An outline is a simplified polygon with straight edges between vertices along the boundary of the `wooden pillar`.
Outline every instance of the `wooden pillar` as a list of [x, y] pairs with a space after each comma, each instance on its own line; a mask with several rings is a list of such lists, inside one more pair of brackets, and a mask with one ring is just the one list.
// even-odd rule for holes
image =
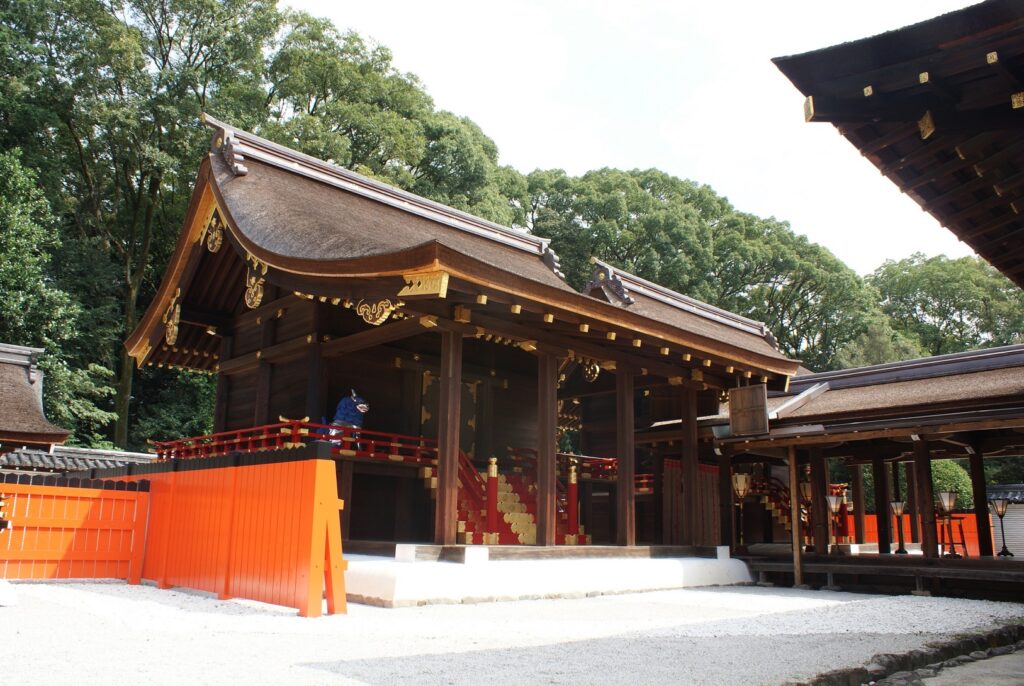
[[[218, 433], [226, 430], [228, 401], [230, 392], [230, 377], [224, 373], [218, 372], [217, 376], [215, 408], [214, 413], [214, 432]], [[221, 340], [219, 358], [222, 363], [231, 358], [233, 340], [232, 336], [224, 335]]]
[[810, 452], [810, 473], [812, 496], [812, 510], [814, 551], [818, 554], [827, 554], [829, 550], [829, 522], [830, 512], [827, 499], [828, 489], [828, 479], [826, 459], [820, 447], [811, 447]]
[[438, 487], [435, 512], [434, 538], [436, 544], [455, 545], [457, 538], [457, 516], [458, 462], [459, 458], [462, 379], [462, 357], [463, 343], [461, 334], [450, 331], [441, 331], [441, 356], [438, 419]]
[[720, 537], [719, 545], [728, 546], [732, 549], [734, 545], [733, 523], [734, 517], [734, 495], [732, 485], [731, 460], [728, 452], [722, 450], [718, 455], [718, 472]]
[[912, 461], [908, 462], [904, 462], [904, 471], [907, 487], [907, 513], [909, 513], [910, 535], [909, 541], [914, 542], [920, 542], [920, 533], [917, 491], [913, 465], [915, 464]]
[[985, 484], [983, 456], [979, 446], [975, 443], [970, 456], [970, 472], [979, 547], [979, 556], [984, 557], [994, 557], [994, 547]]
[[662, 446], [655, 446], [653, 464], [653, 504], [655, 536], [655, 543], [667, 544], [669, 540], [668, 513], [668, 502], [667, 493], [665, 488], [664, 467], [665, 460]]
[[326, 418], [328, 424], [332, 419], [326, 416], [325, 398], [326, 388], [325, 369], [320, 343], [323, 324], [323, 311], [324, 305], [320, 303], [313, 303], [312, 320], [310, 329], [311, 341], [306, 356], [307, 378], [307, 385], [305, 403], [305, 414], [313, 423], [320, 422], [322, 418]]
[[634, 411], [634, 378], [631, 370], [623, 368], [616, 373], [616, 405], [617, 451], [618, 464], [616, 488], [616, 541], [618, 545], [635, 546], [635, 476]]
[[537, 463], [537, 545], [546, 546], [555, 545], [556, 522], [556, 493], [555, 474], [556, 470], [557, 398], [558, 358], [549, 353], [539, 353], [537, 357], [538, 365], [538, 397], [537, 412], [538, 440]]
[[802, 557], [802, 547], [800, 527], [800, 517], [798, 461], [795, 447], [789, 445], [788, 452], [788, 471], [790, 487], [790, 515], [792, 524], [791, 531], [792, 554], [794, 569], [794, 586], [803, 586]]
[[865, 501], [863, 471], [863, 466], [859, 464], [851, 465], [853, 480], [852, 486], [854, 506], [855, 543], [865, 543]]
[[697, 390], [687, 387], [682, 390], [682, 430], [681, 445], [682, 509], [682, 544], [687, 545], [704, 545], [706, 541], [701, 540], [698, 524], [700, 520], [699, 505], [699, 469], [697, 423]]
[[921, 516], [921, 545], [924, 556], [930, 558], [938, 558], [938, 550], [934, 504], [934, 497], [931, 468], [930, 457], [926, 442], [922, 440], [915, 440], [914, 445], [914, 468], [917, 491], [917, 499]]
[[875, 456], [872, 460], [878, 546], [879, 554], [888, 554], [892, 551], [890, 545], [892, 538], [890, 532], [891, 531], [889, 506], [888, 479], [883, 458]]
[[[258, 363], [256, 374], [256, 385], [254, 399], [254, 412], [253, 427], [270, 423], [270, 396], [272, 384], [272, 364], [261, 358]], [[275, 316], [266, 315], [260, 320], [261, 332], [260, 351], [265, 350], [274, 344]]]

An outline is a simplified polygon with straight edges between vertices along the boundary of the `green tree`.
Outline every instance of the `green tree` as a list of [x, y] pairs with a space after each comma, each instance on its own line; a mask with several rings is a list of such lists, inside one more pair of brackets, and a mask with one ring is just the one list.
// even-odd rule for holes
[[2, 139], [7, 145], [19, 134], [28, 140], [26, 157], [43, 169], [49, 197], [68, 234], [97, 243], [116, 270], [120, 320], [116, 336], [95, 352], [99, 364], [118, 367], [114, 443], [123, 446], [127, 443], [129, 402], [132, 395], [134, 365], [119, 343], [137, 324], [140, 309], [155, 280], [154, 259], [169, 252], [183, 217], [194, 176], [195, 163], [208, 137], [199, 124], [199, 113], [205, 109], [218, 110], [214, 102], [223, 91], [240, 102], [223, 108], [235, 112], [262, 90], [264, 49], [277, 32], [278, 19], [274, 3], [255, 0], [182, 0], [172, 3], [155, 0], [100, 2], [95, 0], [45, 1], [37, 3], [11, 2], [0, 15], [4, 35], [19, 36], [2, 54], [5, 62], [15, 62], [19, 82], [5, 91], [4, 100], [14, 111]]
[[888, 319], [880, 313], [871, 318], [864, 332], [849, 342], [840, 349], [836, 357], [836, 367], [841, 368], [861, 367], [924, 357], [928, 354], [920, 345], [917, 339], [895, 330]]
[[94, 446], [103, 442], [102, 429], [114, 416], [106, 408], [113, 393], [109, 383], [112, 373], [101, 365], [85, 362], [78, 368], [69, 357], [89, 344], [80, 335], [81, 306], [73, 297], [54, 285], [50, 252], [59, 245], [54, 230], [55, 223], [49, 205], [36, 185], [35, 176], [22, 166], [18, 154], [14, 151], [0, 154], [0, 342], [44, 348], [39, 364], [45, 374], [44, 403], [48, 419], [71, 431], [70, 442]]
[[[968, 471], [962, 466], [958, 460], [945, 459], [931, 461], [933, 493], [937, 495], [940, 491], [951, 490], [957, 492], [956, 510], [971, 510], [974, 505], [972, 485]], [[864, 476], [865, 506], [867, 512], [875, 512], [874, 485], [873, 471], [869, 467], [865, 467], [863, 471]], [[902, 467], [899, 471], [899, 482], [900, 492], [904, 501], [908, 500], [908, 495], [905, 471]]]
[[269, 119], [260, 129], [260, 133], [285, 145], [446, 204], [504, 224], [520, 223], [522, 215], [505, 194], [520, 185], [515, 170], [498, 167], [498, 148], [472, 120], [437, 110], [416, 76], [395, 70], [389, 49], [366, 41], [354, 32], [341, 32], [328, 20], [300, 12], [288, 12], [283, 38], [268, 63], [268, 91]]
[[895, 331], [915, 340], [930, 354], [935, 355], [1020, 342], [1024, 324], [1024, 293], [985, 262], [975, 257], [951, 259], [944, 256], [928, 257], [918, 253], [906, 259], [886, 262], [867, 279], [880, 292], [882, 309], [889, 316]]
[[589, 257], [596, 256], [637, 275], [724, 308], [767, 322], [783, 351], [815, 369], [835, 368], [837, 351], [863, 333], [871, 317], [877, 315], [872, 293], [857, 275], [825, 249], [792, 232], [785, 223], [738, 212], [709, 188], [654, 170], [628, 172], [606, 169], [571, 178], [560, 170], [534, 171], [527, 180], [531, 200], [526, 210], [528, 225], [536, 234], [552, 239], [570, 283], [580, 288], [590, 276]]

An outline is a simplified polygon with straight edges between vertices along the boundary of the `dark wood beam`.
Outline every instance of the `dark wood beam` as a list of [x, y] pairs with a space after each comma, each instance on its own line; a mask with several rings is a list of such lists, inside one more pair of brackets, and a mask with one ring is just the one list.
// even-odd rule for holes
[[[230, 378], [224, 373], [218, 373], [216, 387], [216, 396], [214, 414], [214, 432], [218, 433], [226, 430], [228, 400], [230, 389]], [[230, 358], [233, 342], [233, 336], [226, 335], [221, 337], [221, 344], [219, 353], [221, 360]]]
[[872, 462], [872, 472], [874, 484], [874, 492], [877, 530], [878, 550], [879, 554], [888, 554], [892, 551], [890, 545], [892, 538], [890, 532], [890, 523], [888, 481], [885, 462], [880, 458], [875, 458]]
[[983, 461], [984, 456], [980, 449], [980, 439], [972, 449], [970, 457], [970, 473], [975, 516], [979, 546], [979, 556], [984, 557], [994, 557], [994, 549], [985, 483], [985, 478]]
[[719, 545], [728, 546], [731, 550], [734, 546], [734, 504], [731, 474], [732, 470], [731, 465], [730, 452], [726, 449], [719, 449], [717, 460], [719, 469], [718, 478], [719, 508], [719, 528], [720, 536]]
[[[257, 363], [256, 387], [254, 398], [254, 421], [253, 426], [259, 426], [269, 423], [269, 419], [272, 366], [270, 357], [262, 356]], [[275, 317], [266, 317], [260, 320], [260, 351], [274, 348], [275, 324]]]
[[[307, 371], [306, 386], [305, 413], [314, 422], [318, 421], [327, 414], [325, 404], [327, 390], [323, 357], [321, 345], [309, 345], [306, 357], [306, 367]], [[313, 339], [319, 341], [324, 327], [324, 321], [327, 315], [324, 311], [325, 305], [318, 304], [313, 308], [310, 330]], [[343, 521], [351, 518], [345, 515]]]
[[855, 534], [854, 539], [856, 543], [865, 543], [865, 523], [866, 519], [863, 468], [861, 465], [854, 465], [850, 467], [852, 475], [852, 493], [854, 505], [854, 528]]
[[704, 545], [709, 542], [702, 541], [697, 526], [700, 518], [699, 503], [699, 449], [697, 433], [697, 391], [691, 388], [681, 389], [682, 424], [681, 451], [681, 465], [683, 512], [682, 530], [683, 536], [682, 545]]
[[[225, 360], [222, 354], [218, 371], [222, 374], [236, 374], [254, 369], [261, 363], [271, 363], [280, 361], [300, 355], [310, 346], [319, 345], [309, 336], [300, 336], [287, 341], [270, 345], [265, 348], [233, 358]], [[265, 333], [261, 333], [261, 341]]]
[[790, 489], [790, 499], [791, 541], [792, 555], [794, 567], [794, 586], [803, 587], [803, 574], [802, 569], [803, 547], [801, 537], [799, 491], [798, 459], [795, 447], [789, 447], [787, 451], [787, 463]]
[[830, 512], [827, 499], [829, 478], [826, 459], [819, 447], [811, 447], [810, 452], [810, 467], [813, 529], [814, 549], [817, 554], [827, 554], [829, 550], [829, 522]]
[[810, 122], [826, 122], [836, 124], [878, 123], [900, 123], [916, 122], [927, 109], [941, 105], [932, 97], [903, 98], [889, 97], [881, 94], [876, 94], [870, 97], [842, 98], [825, 95], [813, 95], [806, 98], [804, 104], [805, 121]]
[[441, 358], [438, 418], [438, 488], [436, 500], [434, 535], [435, 543], [441, 545], [456, 545], [457, 533], [458, 468], [459, 462], [462, 383], [462, 361], [463, 341], [460, 335], [450, 331], [441, 331]]
[[916, 441], [914, 445], [914, 454], [915, 480], [917, 487], [917, 501], [919, 506], [921, 522], [921, 545], [925, 558], [938, 558], [938, 549], [934, 503], [934, 492], [930, 457], [927, 443], [923, 441]]
[[636, 461], [634, 440], [635, 418], [633, 373], [627, 370], [620, 370], [616, 377], [616, 424], [618, 469], [616, 487], [616, 540], [618, 545], [634, 546], [636, 541], [635, 520], [635, 465]]
[[411, 337], [427, 331], [436, 326], [436, 319], [428, 317], [417, 317], [419, 318], [406, 319], [359, 332], [328, 341], [322, 344], [323, 356], [328, 357], [341, 355], [381, 345]]
[[182, 304], [180, 315], [180, 322], [191, 324], [204, 328], [213, 328], [217, 334], [222, 335], [231, 331], [232, 320], [231, 315], [187, 304]]
[[920, 513], [918, 507], [918, 499], [915, 475], [915, 466], [913, 462], [906, 462], [904, 465], [904, 473], [906, 478], [907, 488], [907, 511], [910, 515], [910, 542], [920, 542]]
[[557, 426], [557, 385], [559, 361], [554, 355], [543, 353], [538, 356], [538, 377], [537, 381], [538, 393], [537, 416], [538, 438], [537, 469], [537, 546], [555, 546], [556, 526], [556, 483], [555, 485]]

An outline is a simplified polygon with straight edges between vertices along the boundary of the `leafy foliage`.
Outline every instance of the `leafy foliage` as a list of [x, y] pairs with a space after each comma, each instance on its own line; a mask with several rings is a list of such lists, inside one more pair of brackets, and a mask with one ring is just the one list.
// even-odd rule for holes
[[49, 416], [75, 428], [74, 440], [141, 447], [150, 438], [203, 432], [209, 428], [211, 379], [135, 370], [121, 343], [152, 296], [183, 222], [197, 166], [210, 139], [198, 120], [203, 111], [310, 154], [499, 223], [551, 238], [572, 286], [586, 283], [593, 255], [655, 282], [767, 323], [785, 352], [817, 370], [1017, 341], [1024, 326], [1022, 295], [979, 261], [915, 257], [883, 265], [866, 283], [826, 250], [793, 233], [785, 222], [739, 212], [709, 187], [659, 171], [600, 169], [573, 178], [560, 170], [539, 170], [526, 175], [499, 164], [498, 147], [475, 123], [455, 113], [439, 111], [416, 76], [396, 70], [389, 50], [310, 14], [279, 9], [275, 0], [13, 0], [0, 6], [0, 151], [21, 150], [0, 158], [3, 234], [0, 243], [0, 339], [45, 346]]
[[654, 170], [628, 172], [604, 168], [573, 179], [560, 170], [536, 171], [527, 177], [530, 196], [528, 224], [536, 234], [551, 238], [570, 283], [579, 288], [589, 279], [589, 258], [595, 256], [642, 277], [767, 323], [783, 351], [815, 369], [834, 368], [838, 350], [862, 335], [871, 317], [878, 317], [871, 293], [853, 272], [825, 249], [793, 233], [785, 223], [738, 212], [709, 188]]
[[43, 348], [45, 352], [39, 363], [46, 376], [44, 387], [44, 404], [49, 420], [72, 432], [71, 440], [87, 445], [98, 445], [104, 442], [102, 430], [115, 416], [107, 408], [114, 389], [108, 385], [113, 372], [99, 364], [87, 362], [88, 341], [80, 326], [84, 316], [82, 305], [66, 292], [57, 287], [49, 276], [51, 269], [50, 252], [60, 247], [53, 230], [54, 222], [49, 205], [36, 185], [34, 174], [23, 168], [16, 152], [0, 153], [0, 295], [0, 341]]
[[882, 309], [889, 317], [896, 331], [919, 342], [928, 353], [935, 355], [1020, 342], [1024, 323], [1024, 292], [979, 258], [971, 257], [952, 259], [943, 256], [927, 257], [918, 252], [907, 259], [886, 262], [869, 277], [869, 282], [880, 292]]
[[[972, 484], [967, 469], [961, 465], [959, 460], [944, 459], [931, 461], [933, 493], [937, 495], [940, 491], [951, 490], [957, 492], [956, 508], [959, 512], [972, 509], [974, 505]], [[865, 498], [865, 507], [867, 512], [876, 512], [874, 494], [874, 479], [873, 472], [869, 466], [863, 469]], [[899, 471], [899, 488], [903, 499], [907, 500], [907, 485], [905, 471], [902, 467]]]

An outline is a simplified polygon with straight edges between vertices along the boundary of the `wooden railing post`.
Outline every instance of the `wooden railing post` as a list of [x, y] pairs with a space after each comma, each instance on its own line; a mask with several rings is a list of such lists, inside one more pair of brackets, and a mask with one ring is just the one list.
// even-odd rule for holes
[[489, 457], [487, 487], [487, 527], [488, 533], [492, 539], [490, 543], [497, 544], [498, 524], [498, 478], [497, 457]]

